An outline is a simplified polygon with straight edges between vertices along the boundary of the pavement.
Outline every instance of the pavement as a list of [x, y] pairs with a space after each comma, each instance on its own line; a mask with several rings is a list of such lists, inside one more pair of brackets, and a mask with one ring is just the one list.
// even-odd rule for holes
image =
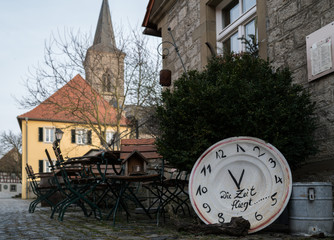
[[[25, 200], [9, 198], [0, 198], [0, 240], [19, 239], [44, 239], [48, 240], [69, 239], [78, 239], [82, 240], [87, 239], [140, 240], [160, 240], [177, 239], [181, 240], [192, 239], [206, 240], [211, 239], [240, 239], [244, 240], [263, 239], [273, 239], [277, 240], [284, 239], [317, 239], [313, 237], [292, 236], [288, 234], [286, 226], [278, 226], [270, 227], [257, 233], [248, 235], [244, 237], [235, 237], [224, 235], [203, 235], [199, 234], [195, 235], [182, 232], [178, 232], [173, 222], [176, 219], [170, 220], [166, 220], [164, 224], [157, 226], [156, 221], [142, 216], [131, 216], [129, 222], [121, 218], [116, 222], [116, 226], [112, 227], [112, 221], [100, 221], [92, 217], [85, 217], [79, 208], [73, 207], [66, 212], [63, 223], [55, 219], [50, 219], [50, 208], [38, 206], [34, 213], [28, 213], [28, 206], [32, 200]], [[181, 216], [178, 220], [183, 222], [192, 221], [195, 219], [184, 218]], [[334, 238], [324, 238], [327, 239], [334, 239]]]

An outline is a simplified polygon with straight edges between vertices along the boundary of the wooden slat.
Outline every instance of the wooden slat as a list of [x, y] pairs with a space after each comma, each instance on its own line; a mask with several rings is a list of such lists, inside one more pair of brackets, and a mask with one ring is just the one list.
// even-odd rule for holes
[[[109, 174], [116, 174], [112, 167], [113, 166], [100, 165], [100, 168], [103, 175], [105, 172], [106, 166], [107, 168], [107, 169], [106, 173]], [[93, 173], [98, 175], [100, 173], [97, 167], [98, 166], [94, 166], [93, 165], [92, 170]], [[121, 168], [121, 165], [116, 165], [115, 167], [117, 172], [120, 172]]]
[[[156, 152], [139, 152], [147, 159], [155, 159], [162, 158], [162, 156]], [[128, 158], [128, 156], [132, 153], [121, 153], [120, 159], [121, 158], [123, 160], [127, 158]]]
[[127, 176], [122, 175], [112, 176], [108, 176], [109, 179], [118, 180], [126, 181], [141, 182], [145, 182], [154, 180], [160, 178], [160, 174], [149, 174], [149, 175]]
[[156, 152], [157, 150], [155, 145], [128, 145], [124, 146], [121, 146], [121, 152], [128, 152], [130, 153], [136, 150], [139, 152]]

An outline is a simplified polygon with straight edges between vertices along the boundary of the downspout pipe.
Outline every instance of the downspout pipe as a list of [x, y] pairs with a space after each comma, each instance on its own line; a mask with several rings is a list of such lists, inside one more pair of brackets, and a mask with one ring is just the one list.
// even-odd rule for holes
[[[25, 133], [26, 138], [25, 145], [25, 149], [26, 157], [25, 155], [26, 164], [28, 164], [28, 117], [26, 117], [25, 120], [26, 126], [25, 131], [26, 129], [26, 135]], [[26, 197], [28, 200], [29, 196], [29, 188], [28, 177], [26, 174]], [[22, 166], [22, 169], [25, 169], [25, 166]]]

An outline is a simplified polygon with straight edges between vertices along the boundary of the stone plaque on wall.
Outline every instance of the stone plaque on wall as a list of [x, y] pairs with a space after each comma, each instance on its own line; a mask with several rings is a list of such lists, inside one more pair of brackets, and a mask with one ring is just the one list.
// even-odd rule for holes
[[316, 31], [306, 37], [307, 62], [308, 76], [308, 80], [311, 81], [328, 74], [334, 71], [333, 64], [334, 49], [333, 45], [334, 31], [334, 22], [331, 23]]

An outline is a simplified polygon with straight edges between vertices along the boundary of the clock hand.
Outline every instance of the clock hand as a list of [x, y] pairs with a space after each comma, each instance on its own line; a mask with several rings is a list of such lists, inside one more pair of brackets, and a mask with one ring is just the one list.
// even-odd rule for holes
[[240, 187], [240, 186], [244, 173], [245, 169], [244, 171], [244, 168], [239, 179], [239, 182], [237, 182], [235, 178], [231, 172], [229, 169], [228, 171], [232, 179], [236, 185], [239, 191]]

